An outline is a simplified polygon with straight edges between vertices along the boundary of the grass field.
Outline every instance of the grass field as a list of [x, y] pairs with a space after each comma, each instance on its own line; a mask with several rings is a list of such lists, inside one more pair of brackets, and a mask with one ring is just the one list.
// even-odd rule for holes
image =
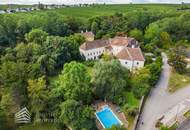
[[[152, 4], [148, 4], [134, 5], [127, 4], [123, 5], [101, 5], [90, 7], [82, 7], [66, 8], [54, 10], [54, 11], [59, 12], [59, 13], [64, 15], [65, 16], [71, 16], [81, 18], [88, 18], [96, 16], [109, 15], [114, 14], [116, 12], [121, 12], [121, 13], [125, 14], [129, 13], [134, 12], [134, 13], [143, 11], [154, 10], [155, 12], [155, 14], [158, 10], [162, 10], [163, 12], [167, 11], [168, 12], [172, 11], [177, 11], [177, 7], [178, 8], [182, 5], [170, 5]], [[49, 11], [53, 11], [51, 10], [46, 10]]]
[[[11, 5], [11, 7], [12, 9], [21, 8], [31, 7], [31, 5]], [[8, 5], [0, 5], [0, 10], [4, 10], [10, 8], [10, 6]]]
[[[99, 5], [88, 7], [68, 7], [59, 9], [49, 10], [31, 11], [33, 12], [22, 13], [23, 15], [32, 14], [42, 14], [46, 12], [52, 13], [57, 12], [62, 15], [66, 17], [73, 17], [84, 20], [84, 21], [87, 20], [92, 17], [99, 16], [111, 15], [117, 12], [122, 12], [120, 13], [134, 15], [137, 13], [146, 12], [144, 13], [149, 13], [150, 9], [152, 13], [156, 13], [160, 12], [167, 13], [171, 13], [177, 12], [175, 13], [179, 13], [181, 12], [176, 10], [181, 7], [181, 5], [163, 4], [124, 4], [122, 5]], [[8, 7], [5, 5], [0, 5], [0, 9], [4, 9]], [[14, 8], [18, 7], [22, 7], [22, 5], [18, 5], [17, 7], [16, 4]], [[16, 13], [19, 14], [21, 13]]]
[[169, 92], [173, 93], [174, 92], [181, 88], [185, 87], [186, 86], [189, 84], [190, 84], [190, 77], [186, 75], [182, 75], [177, 73], [174, 71], [172, 71], [171, 76], [169, 81], [169, 85], [168, 88]]

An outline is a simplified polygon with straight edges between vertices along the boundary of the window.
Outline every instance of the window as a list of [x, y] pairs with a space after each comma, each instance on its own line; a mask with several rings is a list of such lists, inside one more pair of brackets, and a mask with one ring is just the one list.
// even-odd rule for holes
[[139, 62], [137, 62], [137, 65], [139, 65]]
[[129, 63], [127, 62], [126, 60], [125, 64]]

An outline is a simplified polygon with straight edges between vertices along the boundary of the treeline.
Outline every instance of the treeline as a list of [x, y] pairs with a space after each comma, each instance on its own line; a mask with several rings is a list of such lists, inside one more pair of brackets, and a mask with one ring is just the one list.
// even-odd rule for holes
[[[92, 30], [96, 34], [96, 38], [109, 37], [109, 36], [113, 37], [117, 32], [122, 32], [129, 33], [129, 31], [136, 28], [140, 30], [144, 33], [147, 26], [151, 23], [164, 18], [177, 17], [182, 13], [170, 12], [165, 12], [158, 10], [157, 12], [154, 10], [143, 10], [136, 12], [129, 12], [124, 15], [118, 12], [111, 16], [101, 16], [93, 17], [88, 20], [85, 18], [67, 17], [60, 12], [53, 11], [45, 12], [22, 13], [18, 14], [8, 14], [0, 15], [0, 46], [5, 46], [14, 45], [17, 43], [25, 41], [25, 37], [24, 35], [34, 29], [40, 28], [42, 30], [46, 32], [50, 35], [61, 36], [68, 36], [75, 33], [79, 32], [82, 30]], [[180, 23], [176, 22], [177, 23], [180, 25]]]
[[[95, 99], [107, 100], [119, 105], [127, 111], [126, 113], [133, 116], [137, 113], [138, 108], [129, 105], [126, 96], [126, 92], [131, 92], [136, 98], [140, 98], [149, 92], [150, 88], [155, 85], [161, 72], [162, 60], [160, 56], [160, 48], [166, 49], [173, 45], [177, 40], [189, 40], [189, 17], [189, 13], [181, 14], [171, 13], [158, 13], [145, 11], [143, 12], [135, 12], [124, 15], [120, 13], [116, 13], [110, 16], [101, 16], [90, 18], [87, 23], [80, 19], [69, 17], [64, 17], [62, 14], [46, 12], [47, 13], [22, 14], [0, 15], [0, 47], [2, 47], [0, 65], [0, 115], [2, 122], [6, 122], [6, 116], [11, 116], [19, 107], [26, 106], [31, 110], [34, 123], [39, 119], [43, 119], [40, 113], [58, 113], [57, 119], [63, 121], [57, 123], [57, 127], [64, 129], [69, 126], [74, 130], [82, 129], [85, 130], [96, 130], [94, 112], [91, 104]], [[151, 57], [147, 61], [145, 68], [133, 74], [129, 72], [126, 68], [122, 67], [119, 62], [113, 58], [107, 58], [97, 62], [84, 62], [79, 52], [79, 46], [86, 40], [81, 35], [74, 34], [86, 29], [93, 31], [97, 39], [114, 37], [116, 35], [128, 35], [135, 38], [140, 41], [142, 47], [145, 52], [151, 52], [158, 57], [153, 61]], [[56, 118], [54, 117], [45, 117], [48, 118]], [[0, 125], [4, 130], [3, 126]]]
[[46, 12], [48, 13], [30, 14], [14, 14], [8, 15], [10, 14], [0, 15], [0, 45], [3, 46], [15, 45], [17, 43], [26, 41], [25, 40], [25, 34], [29, 32], [33, 29], [35, 29], [39, 28], [44, 31], [48, 33], [49, 35], [60, 36], [68, 36], [76, 32], [80, 32], [78, 31], [82, 30], [82, 26], [80, 22], [81, 21], [71, 17], [68, 17], [66, 18], [62, 15], [57, 14], [59, 13], [50, 13]]
[[[84, 37], [77, 35], [71, 35], [67, 37], [51, 36], [47, 33], [39, 29], [34, 29], [30, 32], [25, 34], [24, 42], [18, 44], [14, 47], [7, 47], [4, 52], [5, 54], [1, 56], [0, 75], [0, 102], [0, 110], [2, 109], [7, 117], [12, 117], [11, 120], [14, 119], [12, 116], [21, 107], [27, 106], [35, 117], [35, 122], [41, 112], [45, 112], [45, 107], [48, 112], [51, 112], [49, 107], [48, 101], [50, 101], [50, 95], [52, 92], [51, 85], [50, 87], [51, 82], [50, 78], [57, 75], [62, 69], [64, 64], [73, 61], [81, 61], [82, 59], [79, 52], [79, 46], [85, 41]], [[8, 128], [12, 129], [10, 125], [14, 125], [9, 119]], [[52, 103], [51, 106], [56, 106], [56, 104]], [[3, 126], [8, 124], [4, 123], [2, 127], [5, 129]]]

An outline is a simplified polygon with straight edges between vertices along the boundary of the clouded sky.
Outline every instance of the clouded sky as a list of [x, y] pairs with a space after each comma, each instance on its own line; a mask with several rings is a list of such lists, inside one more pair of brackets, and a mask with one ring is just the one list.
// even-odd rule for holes
[[129, 2], [138, 3], [174, 3], [189, 2], [190, 4], [190, 0], [0, 0], [0, 4], [8, 4], [12, 3], [19, 4], [32, 4], [40, 2], [43, 3], [49, 4], [53, 3], [58, 4], [70, 4], [87, 3], [104, 3], [102, 2], [111, 3], [131, 3]]

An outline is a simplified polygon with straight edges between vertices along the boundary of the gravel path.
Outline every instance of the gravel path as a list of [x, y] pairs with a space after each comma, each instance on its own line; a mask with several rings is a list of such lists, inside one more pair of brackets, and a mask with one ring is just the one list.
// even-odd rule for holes
[[[162, 54], [163, 60], [163, 69], [160, 79], [154, 89], [152, 89], [152, 91], [147, 99], [141, 115], [138, 125], [137, 130], [155, 130], [155, 124], [158, 118], [160, 117], [171, 108], [178, 104], [181, 101], [189, 96], [190, 96], [190, 86], [186, 87], [185, 88], [178, 91], [173, 94], [168, 93], [167, 89], [169, 77], [170, 77], [170, 73], [171, 69], [167, 62], [168, 59], [165, 53]], [[142, 123], [142, 122], [144, 122], [143, 126]]]

